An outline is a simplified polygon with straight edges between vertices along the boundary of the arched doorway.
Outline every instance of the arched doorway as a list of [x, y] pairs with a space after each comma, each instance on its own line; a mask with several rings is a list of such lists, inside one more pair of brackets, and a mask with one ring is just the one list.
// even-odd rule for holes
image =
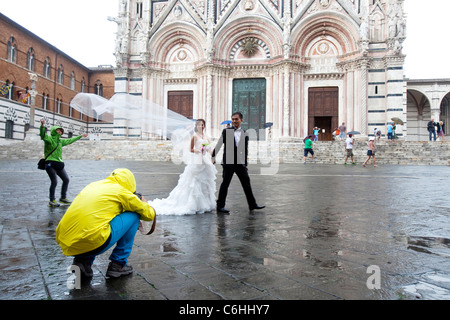
[[427, 124], [431, 118], [431, 113], [430, 102], [426, 96], [422, 92], [415, 90], [411, 89], [407, 91], [407, 119], [408, 129], [407, 140], [412, 141], [426, 141], [429, 139], [429, 135], [427, 131]]

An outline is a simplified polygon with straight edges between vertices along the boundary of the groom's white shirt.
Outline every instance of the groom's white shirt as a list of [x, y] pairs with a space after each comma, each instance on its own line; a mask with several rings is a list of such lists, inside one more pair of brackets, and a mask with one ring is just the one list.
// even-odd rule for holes
[[236, 142], [236, 146], [238, 146], [240, 141], [242, 130], [242, 128], [238, 128], [240, 129], [235, 129], [234, 133], [234, 137]]

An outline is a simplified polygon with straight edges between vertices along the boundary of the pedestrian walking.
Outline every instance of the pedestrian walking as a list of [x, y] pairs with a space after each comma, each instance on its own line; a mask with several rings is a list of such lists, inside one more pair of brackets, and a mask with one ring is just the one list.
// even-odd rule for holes
[[435, 128], [436, 124], [434, 121], [434, 118], [432, 118], [431, 121], [429, 121], [427, 125], [427, 129], [429, 133], [429, 141], [432, 141], [432, 135], [435, 142], [436, 140], [436, 132]]
[[311, 140], [312, 136], [310, 135], [304, 139], [305, 146], [304, 147], [304, 164], [306, 164], [306, 159], [309, 152], [312, 156], [312, 161], [316, 161], [315, 160], [314, 152], [312, 148], [313, 144], [313, 141]]
[[373, 137], [372, 136], [369, 140], [368, 144], [367, 159], [364, 161], [363, 166], [366, 167], [366, 165], [372, 156], [373, 160], [373, 166], [376, 167], [377, 167], [375, 157], [375, 138]]
[[[45, 120], [41, 118], [40, 136], [44, 143], [45, 169], [50, 179], [51, 183], [49, 191], [49, 207], [59, 207], [61, 203], [66, 204], [70, 204], [71, 202], [67, 197], [67, 193], [69, 182], [69, 177], [65, 169], [65, 165], [62, 158], [62, 147], [66, 146], [88, 135], [87, 133], [79, 136], [67, 139], [62, 139], [61, 137], [65, 130], [59, 126], [52, 126], [50, 135], [46, 134]], [[61, 189], [61, 195], [58, 203], [56, 201], [55, 192], [57, 185], [57, 175], [61, 178], [63, 182]]]
[[346, 140], [346, 149], [345, 147], [346, 154], [344, 164], [347, 165], [348, 156], [349, 158], [350, 156], [353, 165], [355, 165], [354, 158], [353, 149], [354, 141], [352, 137], [354, 135], [350, 134], [349, 134], [347, 139]]
[[225, 145], [223, 155], [222, 166], [223, 170], [222, 175], [223, 180], [220, 186], [218, 196], [216, 203], [216, 212], [219, 214], [229, 214], [230, 210], [226, 209], [225, 206], [229, 186], [234, 175], [237, 175], [241, 183], [250, 211], [266, 208], [264, 205], [258, 205], [254, 196], [251, 185], [250, 178], [248, 172], [248, 151], [249, 135], [242, 127], [243, 117], [242, 113], [238, 111], [233, 113], [231, 119], [233, 127], [224, 129], [212, 153], [212, 163], [215, 164], [215, 158], [222, 146]]

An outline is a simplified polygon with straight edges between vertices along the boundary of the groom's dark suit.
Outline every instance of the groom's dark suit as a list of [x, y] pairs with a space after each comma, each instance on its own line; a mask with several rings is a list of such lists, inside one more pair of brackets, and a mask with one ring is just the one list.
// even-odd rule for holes
[[235, 172], [238, 177], [245, 193], [250, 210], [257, 208], [258, 206], [253, 194], [247, 169], [248, 145], [249, 138], [247, 133], [241, 128], [237, 130], [242, 130], [239, 144], [236, 144], [235, 135], [235, 127], [224, 129], [213, 152], [212, 157], [215, 158], [216, 153], [218, 153], [223, 144], [225, 145], [223, 155], [223, 159], [222, 163], [223, 169], [223, 180], [219, 190], [219, 193], [217, 203], [217, 208], [224, 208], [228, 190], [230, 183]]

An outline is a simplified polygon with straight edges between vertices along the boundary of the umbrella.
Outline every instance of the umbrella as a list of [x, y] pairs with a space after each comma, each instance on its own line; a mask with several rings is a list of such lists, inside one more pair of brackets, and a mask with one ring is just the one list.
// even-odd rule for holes
[[351, 131], [347, 133], [347, 135], [352, 134], [352, 135], [359, 134], [361, 133], [358, 131]]
[[267, 122], [269, 123], [265, 123], [263, 127], [264, 129], [269, 128], [274, 125], [273, 124], [272, 122]]
[[396, 117], [392, 118], [391, 119], [391, 120], [400, 125], [403, 125], [404, 123], [400, 118]]
[[313, 138], [313, 135], [310, 135], [306, 136], [303, 140], [303, 142], [307, 141], [305, 140], [309, 138], [309, 139]]
[[231, 120], [226, 120], [222, 122], [221, 125], [230, 124], [232, 123]]

